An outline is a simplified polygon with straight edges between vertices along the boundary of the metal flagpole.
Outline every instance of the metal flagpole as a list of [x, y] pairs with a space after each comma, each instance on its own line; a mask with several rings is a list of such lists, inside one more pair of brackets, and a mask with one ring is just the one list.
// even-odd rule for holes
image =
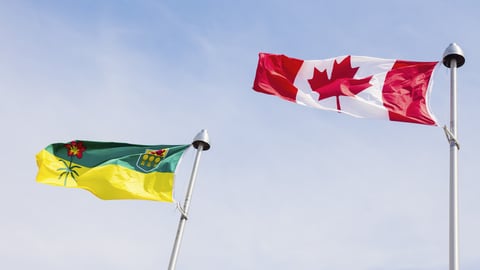
[[201, 130], [195, 137], [192, 144], [197, 150], [193, 168], [190, 180], [185, 199], [183, 209], [180, 209], [181, 213], [180, 219], [175, 240], [170, 259], [168, 270], [174, 270], [176, 263], [179, 251], [181, 241], [183, 236], [183, 232], [186, 222], [188, 218], [188, 213], [193, 189], [196, 177], [198, 165], [202, 151], [206, 151], [210, 149], [209, 138], [208, 134], [206, 130]]
[[457, 139], [457, 104], [456, 73], [456, 69], [464, 64], [465, 60], [462, 49], [456, 44], [452, 42], [446, 49], [443, 56], [443, 64], [450, 69], [451, 73], [450, 92], [450, 130], [445, 125], [444, 129], [450, 145], [450, 169], [449, 214], [449, 270], [459, 270], [459, 262], [458, 239], [459, 232], [458, 225], [458, 161], [457, 161], [459, 146]]

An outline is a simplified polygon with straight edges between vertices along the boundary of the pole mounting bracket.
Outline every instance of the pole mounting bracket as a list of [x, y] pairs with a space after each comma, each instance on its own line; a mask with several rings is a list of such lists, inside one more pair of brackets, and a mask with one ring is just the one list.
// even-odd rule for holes
[[450, 145], [454, 144], [457, 148], [459, 150], [460, 150], [460, 146], [456, 138], [449, 129], [445, 126], [443, 128], [448, 141], [450, 144]]
[[187, 214], [183, 208], [180, 204], [180, 202], [177, 202], [177, 203], [176, 207], [181, 214], [181, 218], [187, 220], [188, 220], [188, 218]]

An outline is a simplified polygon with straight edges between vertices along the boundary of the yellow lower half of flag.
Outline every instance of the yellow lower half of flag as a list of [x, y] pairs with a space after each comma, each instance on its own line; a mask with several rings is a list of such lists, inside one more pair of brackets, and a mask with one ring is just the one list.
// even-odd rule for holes
[[174, 173], [168, 172], [157, 172], [143, 173], [121, 166], [113, 164], [96, 166], [92, 168], [84, 167], [66, 160], [62, 160], [47, 151], [43, 150], [36, 157], [39, 170], [36, 178], [36, 182], [52, 185], [79, 188], [81, 188], [89, 191], [99, 198], [106, 200], [123, 199], [131, 199], [150, 200], [168, 202], [173, 202], [173, 193]]

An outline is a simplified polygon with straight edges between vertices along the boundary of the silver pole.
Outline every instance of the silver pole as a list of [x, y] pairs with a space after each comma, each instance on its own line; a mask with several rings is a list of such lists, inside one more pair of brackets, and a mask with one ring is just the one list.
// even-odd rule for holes
[[[450, 184], [449, 199], [450, 203], [449, 208], [449, 241], [450, 245], [449, 252], [449, 270], [459, 270], [458, 253], [458, 196], [458, 150], [453, 139], [450, 143]], [[456, 59], [450, 59], [451, 82], [450, 107], [451, 107], [450, 118], [450, 131], [453, 137], [456, 138], [457, 132], [457, 119], [456, 96], [456, 70], [457, 66]]]
[[459, 46], [453, 43], [444, 51], [443, 64], [447, 67], [449, 67], [451, 72], [450, 93], [450, 129], [447, 133], [450, 145], [450, 181], [449, 204], [449, 270], [459, 270], [459, 260], [458, 241], [459, 237], [458, 218], [458, 155], [459, 145], [457, 139], [457, 99], [456, 76], [456, 69], [464, 64], [465, 60], [463, 52]]
[[182, 210], [181, 208], [181, 214], [178, 227], [176, 236], [170, 259], [168, 270], [174, 270], [175, 268], [178, 255], [185, 225], [188, 218], [188, 213], [190, 205], [190, 202], [196, 178], [198, 166], [202, 150], [203, 151], [207, 151], [210, 147], [208, 134], [206, 130], [202, 130], [201, 132], [196, 135], [192, 144], [197, 150], [189, 184], [186, 195], [184, 205]]

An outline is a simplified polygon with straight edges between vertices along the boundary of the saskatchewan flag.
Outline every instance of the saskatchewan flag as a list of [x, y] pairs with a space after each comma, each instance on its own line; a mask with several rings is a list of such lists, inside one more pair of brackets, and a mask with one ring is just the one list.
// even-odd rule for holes
[[36, 182], [52, 185], [86, 189], [99, 198], [107, 200], [118, 199], [130, 199], [151, 200], [169, 202], [173, 201], [174, 174], [177, 165], [184, 152], [191, 145], [139, 145], [123, 143], [83, 141], [73, 141], [69, 143], [56, 143], [48, 146], [36, 155], [36, 159], [39, 170], [36, 178]]

